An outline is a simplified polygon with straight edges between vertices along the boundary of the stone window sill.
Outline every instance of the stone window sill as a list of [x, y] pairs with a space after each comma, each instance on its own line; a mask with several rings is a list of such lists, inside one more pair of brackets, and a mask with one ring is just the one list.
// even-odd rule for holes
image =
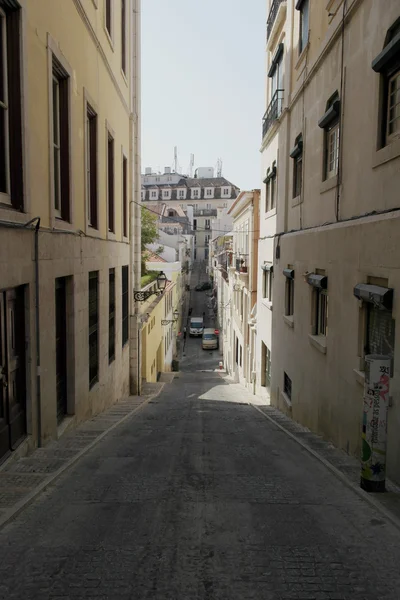
[[355, 369], [353, 369], [353, 372], [357, 382], [361, 385], [364, 386], [365, 382], [365, 373], [366, 372]]
[[268, 219], [274, 216], [276, 216], [277, 212], [276, 208], [273, 208], [265, 213], [265, 219]]
[[267, 308], [272, 311], [272, 302], [268, 301], [267, 299], [263, 299], [263, 305]]
[[376, 168], [396, 158], [400, 157], [400, 139], [391, 142], [387, 145], [379, 150], [375, 152], [372, 163], [372, 167]]
[[336, 187], [338, 183], [338, 180], [337, 175], [328, 179], [327, 179], [321, 183], [320, 188], [320, 192], [321, 194], [326, 192]]
[[281, 397], [283, 401], [288, 407], [291, 411], [292, 407], [292, 402], [288, 396], [287, 396], [285, 392], [281, 392]]
[[327, 341], [325, 336], [321, 335], [315, 335], [309, 334], [309, 338], [310, 344], [316, 348], [317, 350], [323, 354], [326, 354], [327, 348]]
[[292, 207], [294, 207], [298, 205], [302, 202], [302, 197], [303, 196], [299, 195], [293, 198], [292, 199]]
[[283, 319], [286, 324], [291, 328], [295, 327], [294, 326], [294, 319], [293, 315], [287, 316], [289, 315], [283, 315]]

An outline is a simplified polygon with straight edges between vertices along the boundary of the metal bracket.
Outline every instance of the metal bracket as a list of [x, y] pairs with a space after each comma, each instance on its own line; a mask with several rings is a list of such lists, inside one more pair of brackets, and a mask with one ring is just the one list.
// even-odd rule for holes
[[145, 301], [153, 295], [157, 295], [158, 296], [162, 294], [162, 290], [157, 290], [155, 291], [134, 291], [134, 300], [139, 302], [143, 302]]

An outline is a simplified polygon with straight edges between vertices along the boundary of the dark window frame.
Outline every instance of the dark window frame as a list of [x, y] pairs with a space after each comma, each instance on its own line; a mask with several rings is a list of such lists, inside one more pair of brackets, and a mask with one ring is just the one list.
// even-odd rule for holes
[[129, 339], [129, 266], [123, 266], [121, 272], [121, 286], [122, 308], [122, 347], [125, 346]]
[[109, 271], [109, 340], [108, 351], [109, 365], [115, 360], [115, 354], [116, 342], [115, 344], [116, 330], [115, 324], [116, 322], [116, 300], [115, 277], [115, 268], [110, 268]]
[[380, 74], [379, 95], [378, 135], [377, 150], [381, 149], [389, 145], [394, 141], [399, 139], [400, 130], [392, 134], [388, 132], [389, 116], [389, 90], [392, 79], [400, 75], [400, 16], [388, 30], [386, 36], [382, 52], [373, 60], [372, 65], [373, 70]]
[[315, 288], [314, 292], [315, 296], [314, 313], [314, 321], [313, 325], [314, 329], [314, 335], [318, 335], [322, 336], [327, 337], [328, 329], [328, 293], [327, 289]]
[[129, 215], [128, 206], [128, 161], [127, 157], [123, 153], [122, 162], [122, 200], [123, 222], [123, 236], [128, 238], [128, 213]]
[[113, 0], [105, 0], [105, 27], [108, 34], [111, 40], [113, 39], [113, 19], [112, 8]]
[[[99, 299], [99, 271], [89, 272], [88, 279], [89, 284], [88, 289], [88, 309], [89, 333], [88, 338], [89, 360], [89, 391], [99, 380]], [[92, 356], [95, 360], [92, 367]]]
[[88, 221], [88, 225], [94, 229], [98, 229], [98, 154], [97, 148], [98, 132], [98, 118], [96, 112], [88, 102], [86, 108], [86, 161], [87, 199]]
[[287, 397], [288, 397], [291, 402], [292, 399], [292, 381], [290, 377], [288, 376], [286, 372], [284, 372], [284, 392]]
[[292, 193], [294, 198], [301, 196], [302, 192], [303, 184], [303, 141], [302, 134], [299, 134], [295, 141], [295, 145], [291, 152], [290, 151], [290, 156], [293, 160], [293, 189]]
[[126, 15], [127, 14], [126, 7], [126, 0], [121, 0], [121, 68], [125, 76], [126, 75], [127, 69], [127, 47], [126, 40], [127, 42], [126, 29], [127, 25], [126, 20], [127, 22]]
[[53, 152], [52, 158], [53, 162], [53, 207], [56, 218], [60, 219], [67, 222], [71, 222], [71, 177], [70, 170], [71, 160], [70, 137], [70, 75], [61, 64], [56, 55], [52, 53], [52, 82], [51, 87], [52, 91], [51, 96], [52, 108], [53, 138], [52, 140]]
[[285, 316], [294, 316], [294, 279], [286, 278], [285, 291]]
[[299, 54], [300, 56], [308, 44], [309, 30], [310, 3], [309, 0], [298, 0], [296, 4], [296, 9], [300, 11], [299, 20]]
[[108, 131], [107, 134], [107, 190], [108, 212], [108, 231], [111, 233], [115, 233], [115, 141], [110, 131]]
[[1, 185], [3, 189], [0, 194], [0, 205], [24, 212], [24, 179], [23, 146], [22, 81], [22, 67], [20, 42], [21, 38], [21, 9], [17, 4], [15, 8], [3, 7], [1, 11], [1, 33], [0, 38], [6, 37], [0, 40], [5, 46], [5, 55], [0, 57], [3, 66], [0, 76], [0, 94], [1, 108], [4, 112], [0, 132], [0, 136], [4, 141], [2, 152], [4, 159], [1, 169]]

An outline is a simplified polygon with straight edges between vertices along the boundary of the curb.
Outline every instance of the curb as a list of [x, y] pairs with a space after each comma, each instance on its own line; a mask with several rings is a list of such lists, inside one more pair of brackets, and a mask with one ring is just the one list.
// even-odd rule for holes
[[87, 446], [70, 459], [61, 467], [49, 476], [31, 492], [26, 495], [23, 499], [18, 502], [10, 509], [6, 510], [5, 514], [0, 519], [0, 530], [6, 525], [12, 521], [40, 495], [50, 485], [63, 474], [72, 467], [86, 454], [112, 431], [133, 415], [143, 409], [147, 404], [161, 393], [165, 387], [165, 383], [161, 383], [163, 384], [157, 392], [147, 397], [141, 404], [125, 415], [117, 422], [110, 426], [107, 430], [103, 432]]
[[385, 516], [388, 521], [400, 531], [400, 520], [396, 517], [377, 500], [347, 479], [347, 477], [333, 465], [318, 453], [289, 431], [283, 426], [261, 410], [262, 409], [248, 401], [249, 406], [256, 410], [268, 420], [306, 450], [320, 462], [338, 478], [343, 483], [365, 501]]

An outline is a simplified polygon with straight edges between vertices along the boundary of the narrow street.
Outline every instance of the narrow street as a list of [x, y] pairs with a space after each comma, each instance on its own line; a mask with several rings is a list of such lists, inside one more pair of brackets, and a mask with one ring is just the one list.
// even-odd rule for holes
[[[187, 338], [180, 371], [162, 393], [137, 414], [112, 431], [0, 533], [0, 598], [19, 599], [176, 600], [312, 599], [317, 600], [399, 600], [400, 534], [391, 524], [335, 477], [325, 467], [261, 415], [216, 372], [219, 354], [202, 352], [200, 339]], [[193, 314], [201, 308], [205, 292], [192, 292]]]

